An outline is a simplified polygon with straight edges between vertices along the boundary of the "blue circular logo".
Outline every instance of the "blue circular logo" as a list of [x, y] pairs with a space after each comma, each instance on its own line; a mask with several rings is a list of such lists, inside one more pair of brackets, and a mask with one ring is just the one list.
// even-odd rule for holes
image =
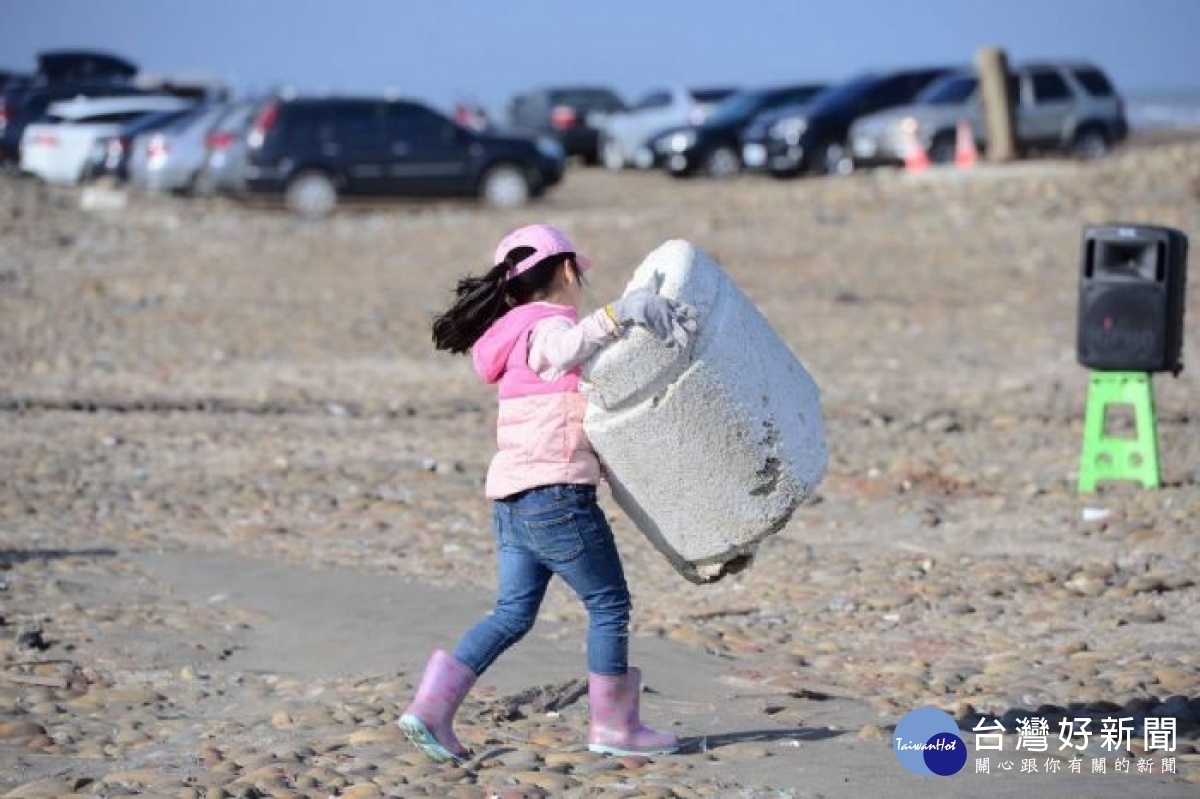
[[966, 745], [958, 733], [957, 723], [948, 713], [933, 707], [921, 707], [907, 713], [897, 725], [893, 734], [893, 748], [898, 759], [908, 770], [916, 774], [950, 776], [959, 772], [965, 764], [967, 757]]

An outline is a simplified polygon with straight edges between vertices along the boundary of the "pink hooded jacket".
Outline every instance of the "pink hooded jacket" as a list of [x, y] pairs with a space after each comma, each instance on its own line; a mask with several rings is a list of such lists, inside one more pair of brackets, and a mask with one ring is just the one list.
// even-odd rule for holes
[[[535, 301], [513, 309], [496, 321], [476, 343], [471, 352], [476, 372], [489, 383], [498, 383], [499, 405], [497, 428], [498, 450], [489, 467], [485, 491], [490, 499], [502, 498], [530, 488], [554, 484], [597, 484], [601, 474], [599, 462], [582, 427], [587, 400], [580, 392], [580, 368], [576, 365], [552, 379], [545, 379], [530, 365], [531, 335], [541, 322], [561, 317], [571, 327], [578, 318], [572, 307]], [[617, 326], [609, 324], [601, 311], [584, 321], [581, 340], [576, 342], [575, 352], [582, 355], [590, 354], [605, 338], [616, 334]], [[542, 373], [554, 374], [552, 367]]]

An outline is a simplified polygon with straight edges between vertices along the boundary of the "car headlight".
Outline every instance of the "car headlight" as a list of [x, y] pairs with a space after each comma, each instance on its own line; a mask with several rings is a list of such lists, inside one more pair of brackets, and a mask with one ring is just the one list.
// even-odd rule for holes
[[565, 159], [565, 152], [560, 142], [553, 138], [544, 136], [541, 136], [536, 138], [536, 145], [539, 152], [542, 156], [555, 161], [560, 161]]
[[905, 117], [900, 124], [901, 131], [907, 134], [918, 134], [920, 127], [919, 121], [913, 117]]
[[770, 131], [771, 136], [785, 140], [791, 143], [797, 143], [808, 127], [807, 119], [795, 117], [789, 117], [778, 121], [771, 126]]
[[688, 149], [694, 145], [696, 141], [696, 135], [694, 131], [687, 130], [676, 133], [669, 137], [668, 142], [668, 149], [674, 152], [682, 152]]

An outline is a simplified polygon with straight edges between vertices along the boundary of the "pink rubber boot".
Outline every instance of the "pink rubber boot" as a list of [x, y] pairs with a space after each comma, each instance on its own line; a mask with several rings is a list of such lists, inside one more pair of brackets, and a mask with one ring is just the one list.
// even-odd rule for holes
[[626, 675], [609, 675], [589, 674], [589, 699], [591, 710], [591, 721], [587, 748], [593, 752], [623, 756], [635, 755], [669, 754], [678, 751], [679, 743], [674, 735], [655, 731], [643, 725], [640, 720], [640, 703], [641, 677], [639, 668], [630, 667]]
[[443, 650], [435, 650], [428, 661], [414, 700], [401, 716], [398, 725], [410, 742], [434, 761], [460, 763], [469, 753], [455, 735], [452, 728], [453, 717], [478, 676], [468, 667]]

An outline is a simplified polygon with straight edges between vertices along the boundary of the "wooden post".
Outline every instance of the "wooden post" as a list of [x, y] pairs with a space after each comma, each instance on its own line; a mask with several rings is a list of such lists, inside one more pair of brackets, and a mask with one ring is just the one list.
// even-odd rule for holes
[[1003, 50], [995, 47], [987, 47], [979, 50], [976, 56], [976, 64], [979, 77], [980, 92], [986, 124], [986, 157], [989, 162], [1000, 163], [1016, 160], [1017, 154], [1014, 111], [1017, 98], [1011, 97], [1007, 57]]

